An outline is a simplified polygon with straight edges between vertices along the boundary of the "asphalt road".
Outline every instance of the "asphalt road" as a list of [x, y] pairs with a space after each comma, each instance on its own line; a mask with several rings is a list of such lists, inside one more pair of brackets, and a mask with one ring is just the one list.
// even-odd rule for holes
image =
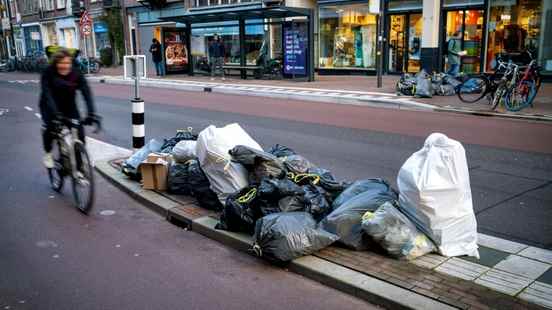
[[[0, 255], [0, 270], [7, 270], [7, 277], [0, 277], [0, 303], [19, 306], [38, 302], [46, 308], [93, 308], [100, 299], [106, 309], [130, 305], [134, 308], [168, 307], [201, 308], [322, 308], [357, 308], [367, 305], [358, 301], [229, 249], [196, 235], [171, 226], [120, 193], [102, 180], [98, 180], [99, 196], [94, 215], [87, 219], [72, 209], [68, 192], [63, 196], [54, 195], [49, 189], [46, 176], [40, 165], [39, 121], [34, 114], [39, 90], [36, 83], [10, 83], [11, 76], [3, 73], [0, 77], [0, 108], [10, 109], [0, 116], [1, 202], [0, 247], [7, 255]], [[171, 137], [177, 129], [192, 126], [198, 131], [210, 124], [221, 125], [237, 121], [264, 147], [279, 143], [292, 147], [318, 165], [332, 170], [338, 178], [351, 180], [372, 177], [384, 177], [394, 184], [398, 170], [411, 153], [420, 148], [429, 133], [439, 131], [463, 142], [467, 152], [475, 208], [480, 232], [552, 249], [552, 134], [552, 124], [442, 113], [418, 112], [239, 96], [184, 92], [172, 90], [144, 88], [141, 93], [146, 102], [146, 130], [148, 138]], [[95, 84], [94, 90], [98, 111], [104, 118], [105, 131], [94, 138], [125, 147], [131, 146], [129, 87]], [[116, 210], [115, 216], [103, 216], [96, 213], [104, 209]]]
[[[41, 164], [40, 120], [36, 117], [36, 88], [16, 86], [0, 82], [0, 190], [0, 309], [257, 309], [375, 309], [375, 306], [264, 262], [249, 255], [229, 248], [195, 233], [180, 229], [134, 201], [96, 174], [97, 200], [92, 214], [86, 217], [72, 207], [70, 186], [66, 185], [62, 196], [50, 190], [46, 173]], [[114, 141], [113, 136], [124, 137], [123, 126], [113, 126], [117, 121], [108, 116], [102, 99], [98, 98], [99, 109], [106, 117], [106, 134], [96, 137]], [[129, 116], [121, 113], [119, 122], [124, 123]], [[101, 215], [106, 210], [114, 211], [114, 215]]]

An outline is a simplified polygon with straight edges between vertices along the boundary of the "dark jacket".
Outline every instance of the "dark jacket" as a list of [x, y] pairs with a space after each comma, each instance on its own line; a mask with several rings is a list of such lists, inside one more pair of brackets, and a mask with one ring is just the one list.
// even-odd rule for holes
[[212, 57], [224, 57], [225, 55], [225, 48], [223, 43], [219, 40], [220, 41], [214, 41], [210, 44], [209, 49], [209, 56]]
[[157, 63], [162, 61], [162, 48], [160, 43], [153, 43], [150, 47], [149, 51], [151, 52], [152, 56], [153, 62]]
[[92, 95], [86, 80], [83, 74], [75, 68], [66, 76], [59, 75], [54, 65], [50, 65], [42, 74], [41, 79], [41, 92], [39, 105], [41, 112], [43, 121], [48, 124], [55, 114], [59, 113], [68, 118], [81, 119], [76, 102], [76, 91], [80, 90], [85, 100], [87, 106], [88, 114], [94, 114], [95, 110]]

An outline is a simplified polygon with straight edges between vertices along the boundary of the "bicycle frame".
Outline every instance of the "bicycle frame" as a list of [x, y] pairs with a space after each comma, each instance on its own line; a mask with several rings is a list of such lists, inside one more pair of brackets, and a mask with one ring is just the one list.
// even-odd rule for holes
[[60, 152], [63, 157], [69, 158], [69, 165], [70, 166], [66, 167], [64, 162], [64, 169], [66, 170], [70, 169], [71, 177], [76, 178], [76, 172], [78, 171], [77, 162], [74, 149], [75, 144], [84, 144], [80, 140], [78, 136], [78, 131], [77, 127], [79, 124], [77, 120], [69, 120], [71, 126], [61, 125], [62, 129], [58, 132], [57, 137], [61, 144], [61, 148]]

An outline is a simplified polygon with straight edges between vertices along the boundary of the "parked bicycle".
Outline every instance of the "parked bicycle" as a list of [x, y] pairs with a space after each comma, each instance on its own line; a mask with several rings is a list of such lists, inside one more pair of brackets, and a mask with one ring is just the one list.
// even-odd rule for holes
[[[91, 59], [85, 58], [79, 58], [78, 62], [80, 73], [86, 74], [90, 73], [94, 74], [99, 73], [101, 65], [100, 66], [100, 61], [94, 58], [89, 58]], [[88, 67], [90, 67], [90, 70], [88, 70]]]
[[457, 94], [460, 100], [467, 103], [474, 103], [486, 97], [490, 105], [492, 110], [495, 110], [500, 103], [509, 111], [518, 111], [530, 105], [537, 93], [536, 82], [532, 79], [531, 66], [535, 66], [531, 63], [526, 72], [528, 73], [521, 76], [520, 71], [520, 66], [510, 61], [507, 63], [499, 59], [497, 61], [498, 65], [496, 71], [491, 74], [481, 74], [467, 78], [457, 89]]
[[[73, 194], [75, 202], [75, 206], [82, 212], [87, 214], [93, 206], [95, 189], [94, 184], [93, 167], [84, 144], [78, 137], [78, 128], [80, 124], [79, 120], [63, 118], [54, 122], [56, 127], [52, 153], [54, 160], [54, 168], [48, 170], [49, 179], [52, 187], [56, 192], [60, 192], [64, 186], [64, 177], [70, 177], [72, 181]], [[96, 124], [95, 134], [101, 130], [99, 124]]]

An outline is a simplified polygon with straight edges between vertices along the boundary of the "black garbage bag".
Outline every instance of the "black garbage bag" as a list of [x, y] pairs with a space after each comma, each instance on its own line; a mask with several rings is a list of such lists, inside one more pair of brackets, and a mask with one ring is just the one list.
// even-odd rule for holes
[[122, 172], [129, 177], [135, 180], [140, 180], [141, 176], [139, 170], [139, 166], [147, 157], [151, 153], [161, 151], [162, 143], [152, 138], [146, 145], [136, 152], [125, 161], [123, 162], [122, 167]]
[[221, 214], [219, 224], [217, 224], [216, 229], [221, 229], [236, 232], [242, 232], [250, 234], [253, 234], [255, 227], [255, 223], [262, 215], [261, 211], [256, 206], [257, 187], [247, 187], [229, 196], [226, 201], [223, 211]]
[[334, 199], [350, 185], [350, 182], [341, 182], [337, 181], [333, 175], [329, 170], [321, 168], [312, 168], [307, 172], [310, 174], [315, 174], [320, 176], [319, 186], [326, 190], [326, 198], [328, 202], [332, 203]]
[[216, 194], [210, 187], [210, 183], [200, 166], [199, 162], [196, 158], [187, 162], [188, 168], [188, 181], [191, 188], [191, 193], [197, 200], [200, 206], [207, 209], [214, 210], [219, 210], [223, 209], [223, 205], [220, 202]]
[[416, 86], [416, 78], [412, 77], [409, 73], [404, 73], [397, 82], [396, 87], [396, 91], [398, 95], [402, 95], [413, 96], [415, 92]]
[[303, 199], [304, 193], [303, 189], [292, 181], [286, 178], [282, 179], [274, 179], [265, 178], [261, 182], [257, 190], [257, 203], [263, 214], [264, 215], [277, 212], [282, 212], [303, 211], [305, 208], [304, 197]]
[[267, 177], [272, 178], [282, 178], [286, 175], [286, 170], [282, 162], [275, 156], [269, 153], [251, 148], [247, 146], [239, 145], [229, 151], [229, 153], [232, 157], [232, 160], [241, 164], [251, 173], [249, 179], [250, 183], [258, 184], [262, 179]]
[[296, 155], [296, 152], [290, 148], [289, 147], [278, 144], [272, 146], [270, 150], [268, 152], [277, 157], [285, 157], [293, 155]]
[[286, 213], [277, 213], [268, 215], [258, 220], [255, 227], [254, 242], [253, 248], [257, 255], [265, 257], [282, 262], [286, 262], [302, 256], [311, 254], [330, 245], [339, 238], [335, 235], [316, 227], [316, 222], [309, 213], [301, 212], [288, 212]]
[[316, 221], [319, 221], [327, 215], [332, 211], [330, 203], [326, 200], [326, 191], [322, 187], [310, 184], [302, 186], [304, 193], [304, 201], [305, 207], [307, 212], [311, 214]]
[[416, 85], [415, 96], [421, 98], [432, 98], [433, 92], [431, 80], [431, 77], [422, 69], [421, 71], [417, 73], [416, 78]]
[[284, 163], [285, 167], [287, 168], [289, 172], [291, 172], [295, 174], [303, 174], [307, 173], [309, 169], [317, 167], [309, 161], [304, 157], [300, 155], [291, 155], [286, 157], [285, 156]]
[[178, 195], [192, 195], [192, 188], [190, 184], [189, 169], [189, 162], [183, 163], [179, 163], [173, 162], [169, 167], [168, 171], [167, 184], [167, 192]]
[[190, 128], [186, 130], [178, 130], [175, 136], [169, 139], [165, 139], [160, 152], [165, 153], [171, 153], [175, 145], [179, 142], [185, 140], [191, 140], [196, 141], [198, 137], [198, 135], [193, 133], [192, 129]]
[[362, 216], [368, 211], [374, 212], [379, 206], [386, 202], [395, 202], [398, 198], [397, 193], [384, 180], [378, 179], [370, 179], [363, 183], [363, 190], [358, 194], [343, 202], [338, 208], [333, 210], [329, 215], [320, 222], [320, 227], [331, 233], [338, 235], [341, 243], [350, 248], [357, 250], [364, 250], [368, 248], [368, 240], [366, 240], [361, 227]]

